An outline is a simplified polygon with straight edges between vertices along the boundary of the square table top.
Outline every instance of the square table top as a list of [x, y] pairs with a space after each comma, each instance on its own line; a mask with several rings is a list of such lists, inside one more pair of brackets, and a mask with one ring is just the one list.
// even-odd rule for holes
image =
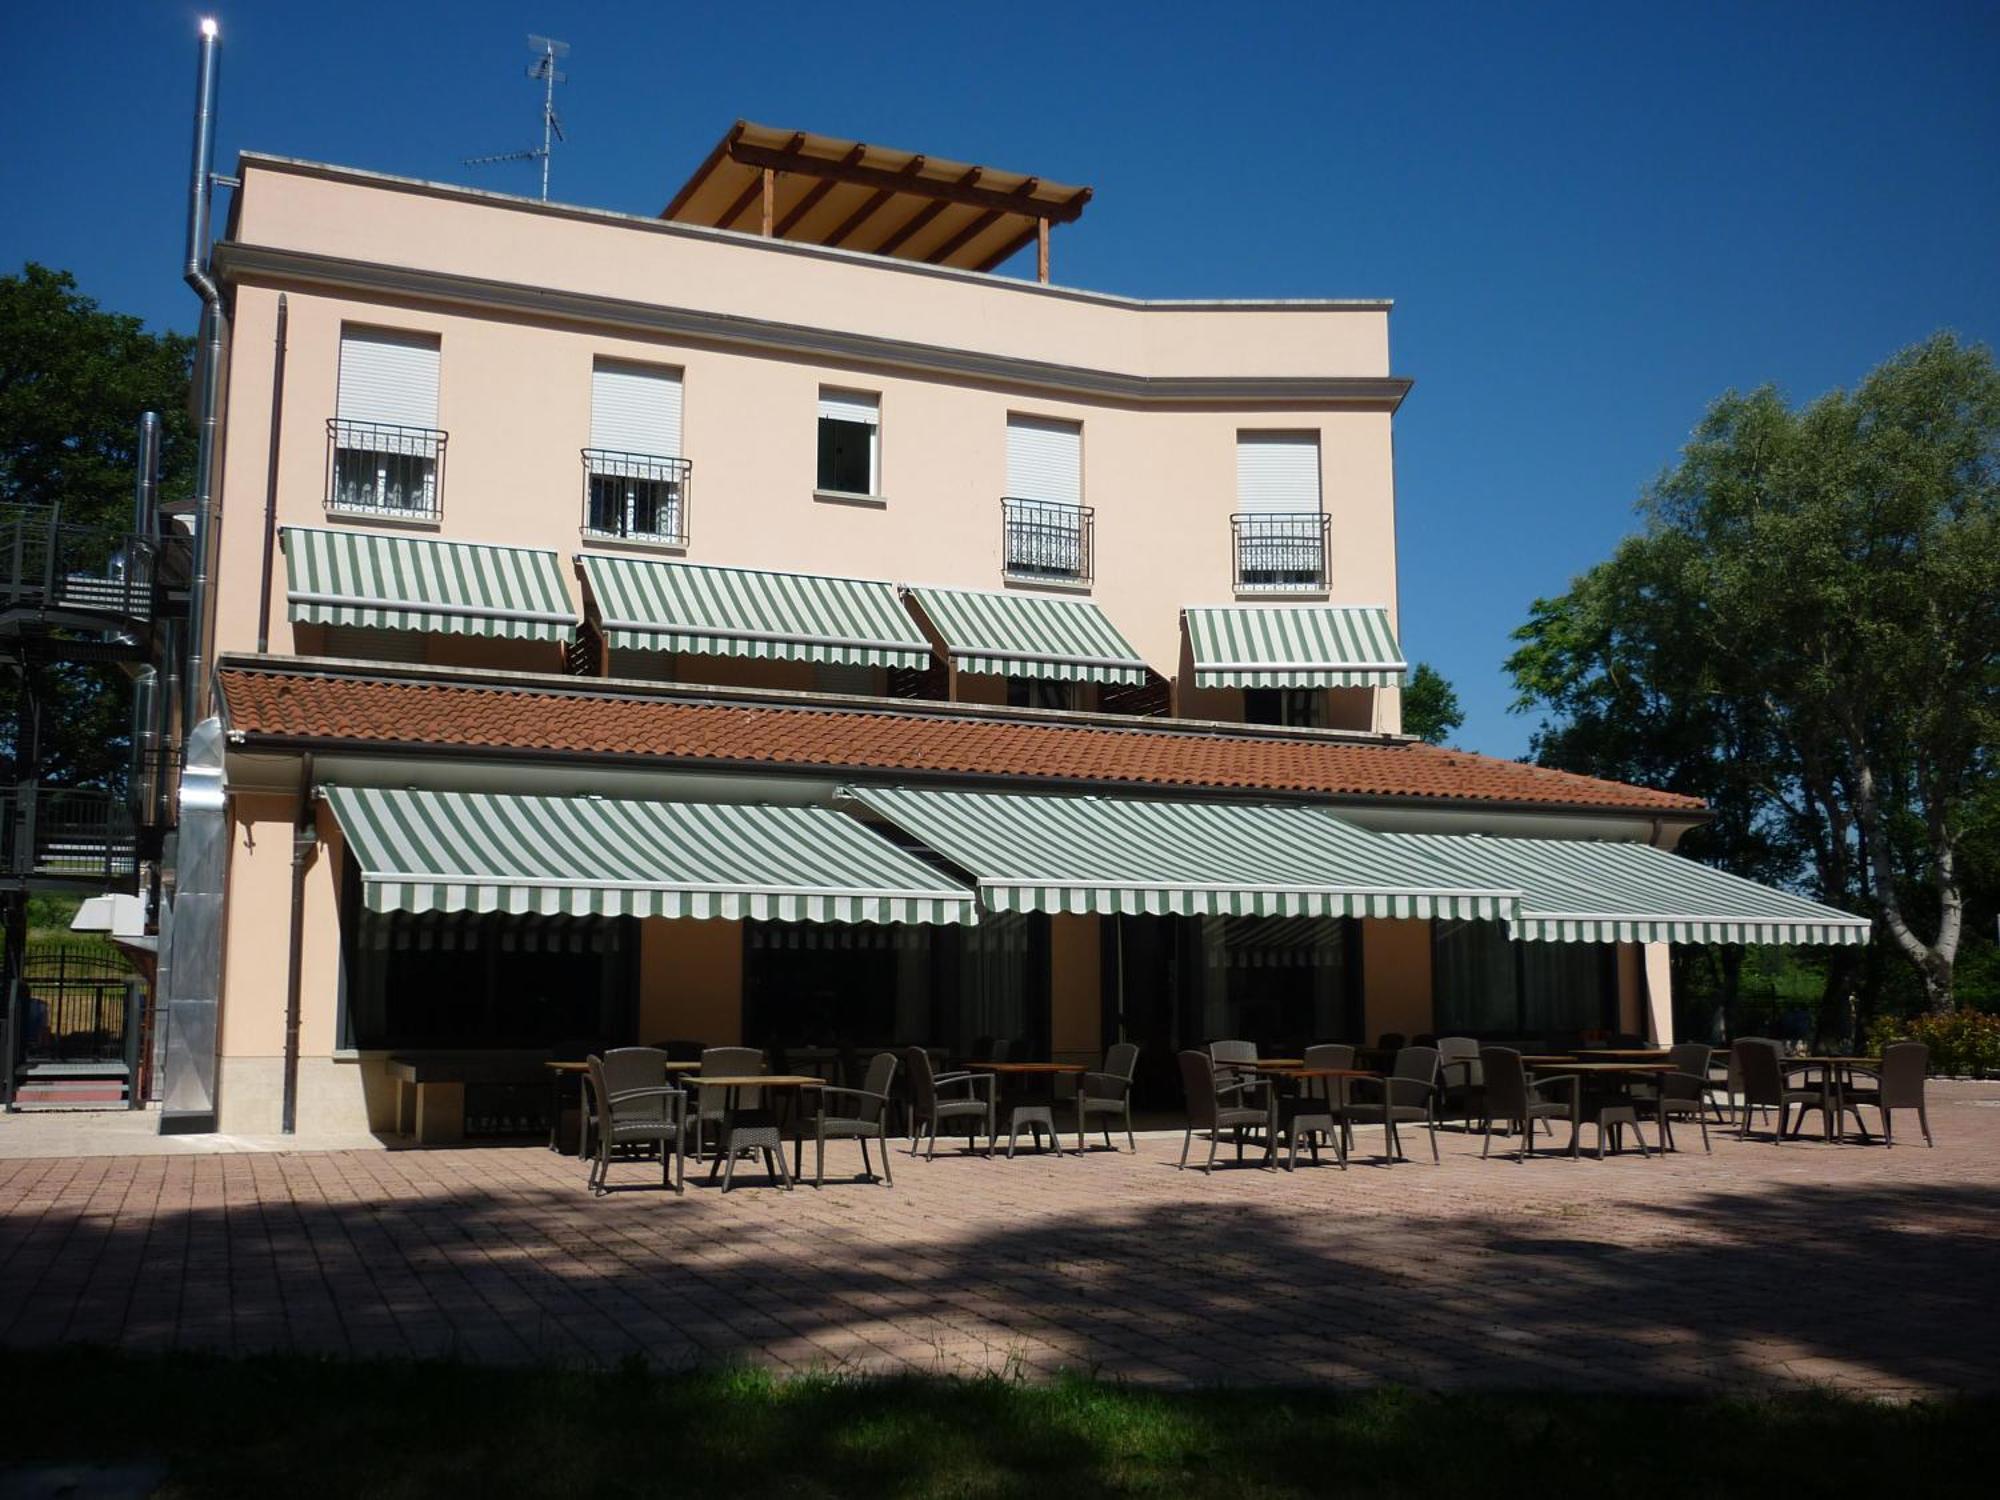
[[998, 1073], [1023, 1074], [1051, 1074], [1084, 1073], [1090, 1071], [1086, 1065], [1050, 1062], [1020, 1062], [975, 1061], [964, 1064], [967, 1068]]
[[712, 1076], [701, 1075], [688, 1078], [689, 1083], [705, 1087], [741, 1088], [754, 1087], [795, 1088], [827, 1086], [827, 1080], [809, 1075], [781, 1075]]

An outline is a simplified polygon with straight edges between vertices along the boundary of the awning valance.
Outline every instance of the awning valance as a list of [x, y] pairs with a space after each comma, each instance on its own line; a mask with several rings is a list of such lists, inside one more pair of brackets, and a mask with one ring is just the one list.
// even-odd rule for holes
[[1031, 595], [918, 587], [908, 590], [941, 636], [961, 672], [1136, 685], [1146, 681], [1146, 664], [1093, 601]]
[[840, 812], [820, 807], [692, 803], [334, 786], [325, 793], [361, 871], [365, 904], [374, 911], [499, 911], [517, 914], [758, 919], [833, 922], [961, 923], [976, 920], [971, 893]]
[[1384, 608], [1274, 605], [1187, 608], [1184, 614], [1198, 687], [1279, 687], [1398, 686], [1407, 665]]
[[579, 559], [609, 645], [618, 649], [876, 666], [922, 668], [932, 660], [930, 646], [888, 582], [584, 554]]
[[285, 526], [279, 534], [286, 560], [289, 615], [292, 622], [524, 640], [555, 640], [567, 637], [579, 622], [554, 551], [348, 531]]
[[1517, 894], [1436, 879], [1437, 863], [1313, 809], [1293, 806], [859, 787], [848, 795], [975, 877], [982, 904], [995, 911], [1264, 916], [1333, 916], [1511, 918]]
[[1852, 945], [1869, 941], [1870, 921], [1642, 844], [1457, 835], [1393, 834], [1385, 836], [1437, 861], [1465, 881], [1516, 888], [1522, 892], [1519, 916], [1510, 923], [1511, 935], [1524, 941], [1637, 942]]

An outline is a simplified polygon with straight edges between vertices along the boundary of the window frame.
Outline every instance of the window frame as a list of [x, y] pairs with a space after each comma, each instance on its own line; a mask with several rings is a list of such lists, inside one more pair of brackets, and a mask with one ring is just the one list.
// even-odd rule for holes
[[[880, 391], [823, 385], [818, 388], [815, 409], [815, 471], [814, 494], [845, 500], [881, 500], [883, 496], [883, 400]], [[866, 427], [869, 433], [867, 444], [867, 487], [858, 490], [831, 483], [823, 466], [826, 459], [825, 441], [828, 422], [844, 428]], [[822, 408], [831, 397], [854, 406], [866, 405], [874, 411], [874, 421], [868, 422], [828, 415]]]

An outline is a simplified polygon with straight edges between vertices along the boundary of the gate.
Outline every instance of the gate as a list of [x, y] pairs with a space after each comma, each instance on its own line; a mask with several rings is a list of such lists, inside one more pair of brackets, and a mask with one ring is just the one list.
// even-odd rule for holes
[[121, 959], [94, 949], [55, 945], [29, 949], [21, 974], [8, 984], [5, 1036], [0, 1077], [7, 1104], [138, 1105], [139, 1050], [144, 984]]

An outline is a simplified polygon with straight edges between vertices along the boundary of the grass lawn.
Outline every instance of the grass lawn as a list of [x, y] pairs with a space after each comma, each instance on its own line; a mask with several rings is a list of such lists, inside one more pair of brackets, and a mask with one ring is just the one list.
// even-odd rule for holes
[[443, 1362], [338, 1362], [281, 1356], [235, 1360], [185, 1355], [150, 1358], [71, 1348], [6, 1355], [0, 1369], [0, 1493], [12, 1463], [149, 1461], [166, 1466], [165, 1495], [576, 1496], [654, 1492], [818, 1496], [1300, 1496], [1355, 1492], [1379, 1500], [1410, 1496], [1765, 1494], [1991, 1495], [2000, 1466], [2000, 1402], [1870, 1405], [1823, 1395], [1747, 1400], [1222, 1390], [1156, 1393], [1076, 1377], [1054, 1383], [813, 1377], [785, 1381], [743, 1370], [663, 1376], [636, 1366], [609, 1372], [495, 1369]]

